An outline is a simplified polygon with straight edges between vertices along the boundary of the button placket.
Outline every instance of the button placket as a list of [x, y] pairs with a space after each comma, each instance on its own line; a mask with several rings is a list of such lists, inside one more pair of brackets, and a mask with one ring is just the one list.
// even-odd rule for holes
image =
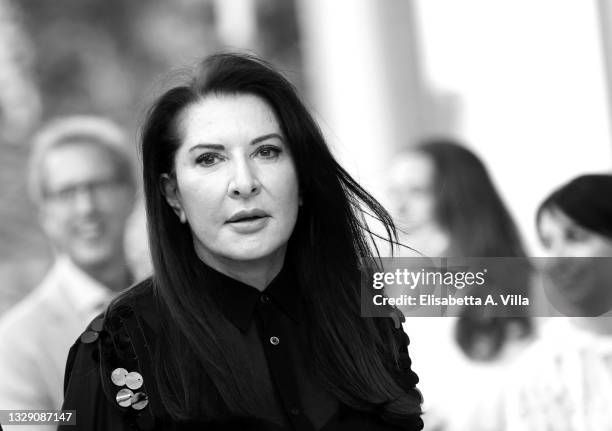
[[287, 324], [283, 319], [284, 315], [282, 310], [278, 308], [276, 299], [263, 292], [259, 297], [257, 310], [258, 328], [263, 346], [266, 354], [273, 383], [279, 393], [280, 400], [283, 406], [283, 410], [292, 426], [296, 431], [314, 431], [312, 425], [303, 413], [300, 405], [299, 390], [294, 373], [288, 361], [288, 355], [292, 337]]

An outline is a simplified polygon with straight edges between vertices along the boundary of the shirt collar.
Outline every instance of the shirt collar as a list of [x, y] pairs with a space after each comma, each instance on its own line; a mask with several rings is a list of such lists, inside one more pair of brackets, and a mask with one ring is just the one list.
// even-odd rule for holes
[[59, 256], [54, 265], [53, 271], [61, 282], [61, 287], [76, 311], [83, 314], [97, 313], [104, 309], [114, 295], [112, 291], [91, 277], [78, 267], [66, 256]]
[[207, 265], [202, 264], [207, 282], [210, 286], [210, 292], [226, 317], [243, 332], [247, 331], [250, 326], [258, 304], [264, 295], [269, 296], [272, 302], [276, 305], [288, 316], [298, 323], [301, 319], [301, 314], [299, 288], [292, 269], [286, 264], [279, 273], [266, 288], [263, 292], [215, 270]]

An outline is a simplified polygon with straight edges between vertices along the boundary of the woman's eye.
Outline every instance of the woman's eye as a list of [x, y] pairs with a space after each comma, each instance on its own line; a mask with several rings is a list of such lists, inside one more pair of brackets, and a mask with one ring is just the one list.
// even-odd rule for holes
[[282, 150], [279, 148], [275, 146], [262, 146], [257, 149], [256, 154], [266, 159], [272, 159], [276, 158], [280, 154]]
[[217, 163], [217, 162], [221, 160], [221, 156], [219, 154], [215, 153], [206, 153], [202, 154], [196, 158], [196, 163], [207, 166], [213, 165]]

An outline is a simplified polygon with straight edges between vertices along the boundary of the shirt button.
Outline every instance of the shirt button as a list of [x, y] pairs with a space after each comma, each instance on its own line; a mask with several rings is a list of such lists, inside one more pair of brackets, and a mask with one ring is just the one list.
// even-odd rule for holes
[[269, 303], [270, 301], [270, 297], [266, 294], [264, 294], [260, 296], [260, 301], [265, 304]]
[[292, 408], [290, 411], [292, 415], [296, 416], [300, 414], [300, 409], [296, 408]]
[[274, 336], [273, 335], [270, 339], [270, 343], [273, 345], [278, 345], [280, 341], [278, 337]]

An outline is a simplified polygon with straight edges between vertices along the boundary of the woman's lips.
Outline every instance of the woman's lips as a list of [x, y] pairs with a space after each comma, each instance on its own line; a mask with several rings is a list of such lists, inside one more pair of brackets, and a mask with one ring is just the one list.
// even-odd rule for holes
[[264, 228], [268, 224], [270, 217], [268, 216], [261, 217], [245, 218], [235, 221], [227, 222], [228, 226], [233, 230], [239, 233], [243, 234], [247, 234], [254, 233]]
[[227, 220], [227, 223], [242, 221], [246, 219], [260, 218], [269, 216], [268, 214], [262, 210], [256, 208], [248, 210], [242, 210], [235, 213]]

